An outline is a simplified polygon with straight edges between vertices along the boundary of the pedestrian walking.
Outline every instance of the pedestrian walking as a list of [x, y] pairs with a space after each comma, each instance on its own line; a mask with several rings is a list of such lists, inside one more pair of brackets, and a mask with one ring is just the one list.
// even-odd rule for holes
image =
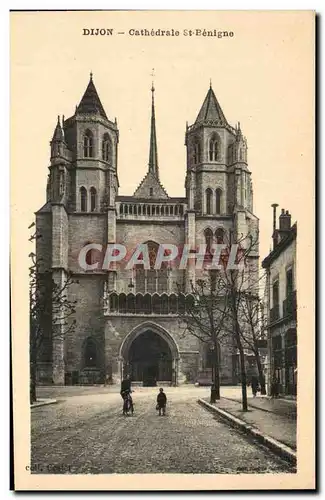
[[273, 378], [271, 384], [271, 398], [277, 398], [279, 395], [279, 384], [277, 376], [274, 373]]
[[251, 379], [251, 384], [253, 397], [256, 397], [259, 387], [259, 383], [258, 379], [254, 374]]
[[161, 413], [164, 417], [166, 410], [167, 398], [165, 393], [164, 392], [163, 388], [160, 388], [157, 397], [157, 404], [156, 408], [159, 412], [159, 416], [161, 416]]

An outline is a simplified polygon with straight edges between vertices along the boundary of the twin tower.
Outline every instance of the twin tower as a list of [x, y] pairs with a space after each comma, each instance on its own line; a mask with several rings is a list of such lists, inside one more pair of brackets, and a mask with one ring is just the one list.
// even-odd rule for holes
[[[115, 207], [118, 195], [118, 152], [119, 132], [116, 120], [112, 121], [108, 118], [99, 97], [91, 74], [87, 88], [73, 116], [60, 122], [59, 117], [51, 143], [51, 161], [47, 192], [47, 201], [64, 204], [68, 212], [103, 212]], [[247, 144], [239, 124], [234, 128], [228, 123], [211, 86], [193, 125], [186, 125], [185, 143], [187, 150], [186, 197], [188, 210], [195, 211], [199, 216], [210, 215], [226, 216], [231, 214], [238, 208], [252, 211], [253, 197], [251, 175], [247, 165]], [[152, 88], [152, 108], [149, 158], [147, 175], [134, 194], [134, 198], [167, 199], [168, 194], [160, 182], [159, 173], [155, 117], [154, 86]]]

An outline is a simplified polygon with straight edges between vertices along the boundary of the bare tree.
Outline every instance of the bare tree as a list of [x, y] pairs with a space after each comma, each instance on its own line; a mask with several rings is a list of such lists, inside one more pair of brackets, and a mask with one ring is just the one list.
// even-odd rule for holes
[[[231, 232], [228, 240], [223, 242], [223, 246], [220, 256], [221, 266], [219, 263], [217, 269], [210, 266], [210, 270], [203, 272], [203, 276], [208, 271], [208, 279], [197, 279], [195, 284], [191, 283], [193, 300], [188, 300], [185, 311], [180, 314], [180, 319], [186, 324], [185, 331], [196, 337], [203, 342], [211, 344], [215, 354], [213, 364], [214, 378], [213, 382], [217, 389], [217, 398], [220, 398], [220, 382], [219, 343], [225, 343], [236, 348], [239, 355], [240, 376], [242, 395], [242, 410], [247, 412], [247, 376], [246, 372], [245, 337], [247, 327], [243, 313], [243, 304], [249, 290], [255, 290], [256, 274], [250, 265], [251, 254], [258, 246], [258, 234], [254, 240], [252, 235], [240, 235], [236, 240]], [[212, 245], [212, 249], [216, 247]]]
[[[73, 319], [76, 301], [71, 301], [68, 297], [68, 291], [70, 286], [78, 281], [72, 279], [72, 274], [67, 274], [63, 282], [56, 282], [53, 278], [51, 271], [43, 271], [42, 260], [36, 257], [35, 253], [31, 252], [29, 256], [31, 260], [31, 264], [29, 268], [29, 276], [30, 280], [29, 287], [30, 334], [30, 403], [36, 402], [36, 390], [37, 364], [46, 344], [55, 340], [63, 340], [64, 336], [73, 331], [74, 331], [76, 321]], [[35, 233], [30, 237], [30, 241], [34, 241], [42, 236]], [[33, 223], [29, 228], [34, 227]]]
[[245, 346], [243, 339], [244, 324], [242, 314], [242, 308], [243, 298], [247, 295], [247, 290], [252, 289], [256, 280], [254, 270], [250, 265], [250, 261], [251, 254], [258, 248], [258, 233], [255, 240], [251, 234], [245, 235], [241, 235], [236, 238], [231, 232], [229, 239], [224, 244], [224, 248], [221, 257], [223, 269], [220, 273], [219, 283], [222, 283], [222, 287], [226, 292], [226, 302], [227, 306], [225, 310], [228, 317], [224, 324], [233, 338], [239, 357], [240, 375], [242, 398], [242, 411], [248, 411], [247, 398], [247, 382], [246, 365]]
[[191, 335], [197, 338], [211, 350], [213, 354], [212, 361], [212, 383], [216, 390], [216, 399], [220, 399], [220, 345], [221, 337], [225, 330], [224, 326], [227, 316], [225, 304], [225, 292], [222, 281], [219, 282], [219, 274], [212, 271], [207, 273], [205, 279], [198, 279], [195, 283], [191, 281], [191, 293], [186, 299], [185, 308], [179, 312], [179, 317], [181, 324], [185, 325], [183, 335]]
[[263, 338], [264, 329], [265, 329], [262, 305], [260, 297], [249, 290], [246, 292], [241, 292], [240, 311], [241, 324], [240, 333], [244, 347], [249, 350], [254, 354], [262, 395], [266, 394], [265, 378], [264, 376], [262, 363], [260, 353], [260, 342]]

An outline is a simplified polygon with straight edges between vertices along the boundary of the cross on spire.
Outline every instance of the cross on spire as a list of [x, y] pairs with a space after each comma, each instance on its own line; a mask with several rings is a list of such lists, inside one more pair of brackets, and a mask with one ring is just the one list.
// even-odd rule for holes
[[152, 68], [152, 73], [150, 74], [152, 78], [152, 85], [151, 89], [152, 93], [152, 98], [153, 96], [153, 94], [155, 90], [154, 85], [154, 76], [155, 78], [154, 68]]

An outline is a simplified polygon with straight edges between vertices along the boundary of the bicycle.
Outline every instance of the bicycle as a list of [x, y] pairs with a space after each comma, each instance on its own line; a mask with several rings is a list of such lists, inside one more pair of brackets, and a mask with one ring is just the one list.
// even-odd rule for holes
[[132, 399], [130, 395], [131, 394], [127, 394], [124, 399], [123, 406], [123, 415], [127, 416], [128, 415], [133, 415], [134, 411], [134, 407]]

